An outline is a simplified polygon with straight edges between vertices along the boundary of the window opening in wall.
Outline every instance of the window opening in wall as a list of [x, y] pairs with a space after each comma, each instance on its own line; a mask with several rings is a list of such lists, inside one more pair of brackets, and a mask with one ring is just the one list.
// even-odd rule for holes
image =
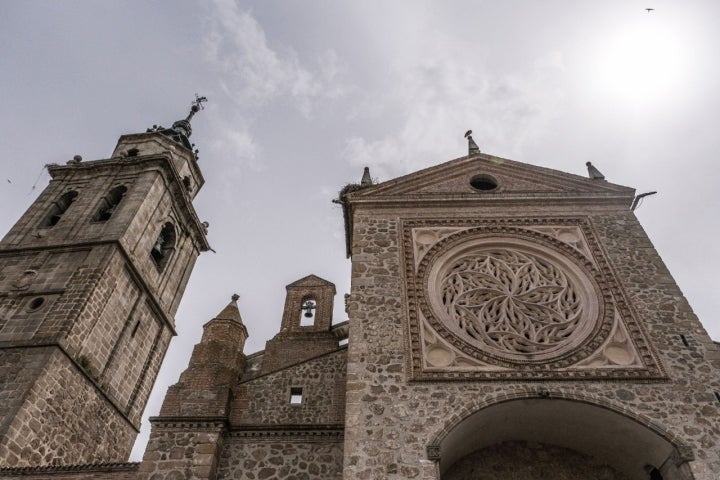
[[128, 189], [124, 186], [119, 186], [110, 190], [106, 196], [101, 200], [101, 204], [93, 220], [96, 221], [103, 222], [109, 220]]
[[338, 344], [339, 346], [343, 346], [348, 344], [348, 338], [344, 338], [344, 339], [339, 340]]
[[719, 404], [720, 402], [720, 392], [716, 392], [718, 391], [714, 392], [716, 398]]
[[171, 253], [175, 245], [175, 230], [171, 223], [166, 223], [162, 229], [156, 241], [151, 250], [150, 255], [157, 267], [161, 270], [163, 270]]
[[75, 199], [78, 194], [76, 191], [69, 191], [62, 195], [59, 199], [55, 201], [51, 207], [51, 210], [45, 222], [45, 226], [51, 227], [57, 224]]
[[33, 312], [38, 310], [44, 305], [45, 301], [44, 297], [36, 297], [28, 303], [27, 308], [26, 308], [28, 312]]
[[303, 391], [302, 387], [291, 387], [290, 392], [289, 403], [292, 405], [298, 405], [302, 404], [303, 395]]
[[135, 334], [136, 334], [140, 324], [140, 322], [141, 321], [137, 320], [133, 329], [131, 333], [131, 338], [134, 338]]
[[689, 343], [685, 335], [681, 334], [680, 336], [681, 340], [685, 347], [689, 347]]
[[647, 463], [644, 467], [645, 472], [649, 475], [649, 479], [652, 480], [663, 480], [663, 477], [661, 473], [657, 468], [652, 465], [648, 464]]
[[472, 177], [470, 181], [470, 185], [475, 189], [481, 191], [492, 191], [498, 187], [497, 181], [489, 175], [481, 174]]
[[304, 302], [301, 308], [301, 312], [300, 323], [301, 326], [313, 326], [315, 323], [315, 319], [316, 303], [313, 299], [309, 299]]

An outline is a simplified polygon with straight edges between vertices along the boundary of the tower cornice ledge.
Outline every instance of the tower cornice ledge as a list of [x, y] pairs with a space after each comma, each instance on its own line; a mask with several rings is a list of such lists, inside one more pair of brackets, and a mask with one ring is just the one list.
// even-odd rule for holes
[[128, 159], [123, 153], [123, 149], [130, 147], [138, 148], [143, 155], [154, 155], [163, 154], [169, 156], [175, 155], [183, 158], [187, 163], [193, 176], [197, 178], [199, 186], [204, 185], [204, 178], [197, 162], [195, 155], [191, 150], [158, 132], [147, 132], [145, 133], [136, 133], [121, 135], [116, 146], [111, 158], [117, 158]]

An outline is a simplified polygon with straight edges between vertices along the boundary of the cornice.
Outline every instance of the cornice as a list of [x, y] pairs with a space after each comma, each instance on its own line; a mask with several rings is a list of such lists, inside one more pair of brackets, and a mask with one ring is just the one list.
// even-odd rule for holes
[[0, 468], [0, 475], [29, 475], [42, 474], [46, 475], [61, 474], [76, 472], [80, 473], [95, 472], [135, 471], [140, 467], [140, 462], [119, 462], [117, 463], [103, 463], [83, 464], [59, 466], [18, 467], [4, 467]]
[[318, 439], [335, 439], [339, 440], [344, 438], [344, 426], [336, 424], [323, 424], [319, 425], [289, 425], [267, 426], [243, 425], [235, 426], [228, 432], [228, 436], [236, 438], [246, 438], [256, 440], [263, 440], [261, 439], [274, 440], [280, 438], [302, 438], [303, 440]]
[[445, 207], [450, 205], [454, 208], [474, 207], [543, 206], [553, 205], [562, 206], [571, 205], [617, 207], [629, 210], [634, 195], [602, 194], [595, 193], [586, 195], [567, 193], [534, 192], [522, 193], [515, 192], [510, 194], [499, 194], [483, 196], [465, 193], [453, 194], [420, 194], [396, 196], [372, 197], [348, 197], [346, 201], [352, 207], [377, 207], [381, 208], [410, 207], [414, 208]]

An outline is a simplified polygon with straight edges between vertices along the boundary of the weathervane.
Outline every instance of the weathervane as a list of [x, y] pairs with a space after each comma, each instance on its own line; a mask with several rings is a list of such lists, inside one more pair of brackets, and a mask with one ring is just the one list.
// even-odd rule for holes
[[200, 110], [204, 109], [203, 103], [205, 103], [209, 100], [204, 96], [199, 96], [196, 92], [195, 99], [192, 103], [190, 112], [186, 119], [189, 122], [194, 115], [196, 113]]

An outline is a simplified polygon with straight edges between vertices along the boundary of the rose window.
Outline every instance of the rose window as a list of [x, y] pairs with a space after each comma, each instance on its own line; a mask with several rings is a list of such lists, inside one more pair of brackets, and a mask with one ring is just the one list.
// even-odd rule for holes
[[435, 315], [451, 333], [487, 354], [507, 360], [524, 362], [541, 361], [560, 356], [580, 345], [590, 336], [599, 316], [597, 299], [593, 285], [583, 270], [563, 254], [520, 239], [485, 239], [462, 244], [437, 257], [430, 269], [429, 282], [430, 304]]

